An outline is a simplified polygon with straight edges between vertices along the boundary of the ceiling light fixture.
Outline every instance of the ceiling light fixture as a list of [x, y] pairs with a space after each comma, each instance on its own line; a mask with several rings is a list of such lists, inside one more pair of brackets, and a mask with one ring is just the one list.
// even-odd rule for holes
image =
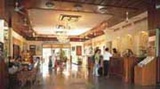
[[54, 7], [55, 4], [51, 1], [49, 1], [51, 0], [47, 1], [45, 5], [50, 8], [50, 7]]
[[125, 20], [128, 24], [129, 20], [129, 12], [128, 11], [124, 14], [126, 14], [126, 18]]
[[69, 22], [67, 21], [72, 22], [77, 22], [81, 16], [77, 15], [73, 15], [61, 14], [59, 18], [61, 22], [62, 21], [66, 21]]
[[57, 39], [60, 43], [66, 43], [70, 41], [69, 38], [68, 33], [67, 35], [67, 31], [61, 30], [63, 31], [56, 31], [56, 35]]
[[97, 9], [98, 12], [103, 14], [107, 13], [107, 7], [102, 6], [98, 6], [98, 11]]
[[74, 6], [77, 11], [83, 10], [82, 9], [82, 5], [80, 4], [75, 4]]
[[61, 25], [57, 25], [56, 28], [57, 30], [55, 32], [57, 40], [61, 43], [68, 43], [70, 40], [68, 35], [68, 31], [69, 29], [65, 27], [67, 26]]
[[160, 9], [160, 5], [156, 5], [156, 7], [155, 5], [156, 9]]

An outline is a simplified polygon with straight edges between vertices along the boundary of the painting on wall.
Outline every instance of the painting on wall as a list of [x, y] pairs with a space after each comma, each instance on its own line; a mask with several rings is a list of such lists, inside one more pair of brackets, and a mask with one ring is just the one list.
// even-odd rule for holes
[[15, 44], [13, 44], [13, 58], [17, 58], [15, 57], [19, 56], [20, 52], [20, 46]]
[[31, 55], [35, 55], [36, 53], [36, 45], [30, 45], [30, 49]]
[[76, 55], [81, 56], [82, 54], [82, 47], [80, 46], [76, 46]]

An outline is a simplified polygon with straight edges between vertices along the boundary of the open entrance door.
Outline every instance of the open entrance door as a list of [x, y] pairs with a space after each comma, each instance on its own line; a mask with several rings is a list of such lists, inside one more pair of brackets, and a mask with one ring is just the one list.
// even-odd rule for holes
[[42, 54], [43, 53], [42, 55], [44, 59], [45, 63], [46, 66], [50, 66], [48, 65], [49, 63], [49, 58], [54, 55], [55, 56], [52, 60], [52, 67], [56, 66], [55, 65], [55, 61], [57, 60], [61, 60], [61, 51], [65, 52], [63, 54], [67, 59], [68, 63], [70, 60], [70, 54], [71, 56], [70, 48], [70, 44], [44, 44], [43, 47], [42, 52], [43, 50]]

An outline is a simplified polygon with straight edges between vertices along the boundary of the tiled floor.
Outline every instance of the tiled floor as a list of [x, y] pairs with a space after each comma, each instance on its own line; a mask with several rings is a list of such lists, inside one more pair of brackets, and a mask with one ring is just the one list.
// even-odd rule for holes
[[[144, 87], [140, 86], [136, 86], [132, 84], [127, 84], [125, 83], [120, 79], [113, 77], [108, 78], [100, 77], [88, 76], [88, 74], [85, 67], [79, 67], [76, 65], [72, 65], [72, 69], [71, 67], [66, 68], [63, 72], [55, 72], [53, 68], [53, 70], [49, 72], [47, 66], [43, 66], [43, 78], [39, 84], [35, 84], [32, 86], [29, 85], [31, 84], [28, 84], [24, 87], [21, 89], [160, 89], [160, 86], [150, 86]], [[16, 88], [14, 89], [18, 89], [20, 88]]]

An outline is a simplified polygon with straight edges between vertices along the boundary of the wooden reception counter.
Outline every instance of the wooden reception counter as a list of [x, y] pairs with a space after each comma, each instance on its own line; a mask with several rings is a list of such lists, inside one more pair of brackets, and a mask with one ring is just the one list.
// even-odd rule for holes
[[139, 63], [139, 64], [135, 66], [134, 71], [135, 77], [134, 78], [135, 84], [145, 86], [152, 85], [156, 85], [156, 59], [154, 59], [150, 61], [151, 62], [145, 61], [149, 63], [144, 64], [140, 63], [142, 64]]
[[134, 67], [137, 63], [138, 62], [138, 58], [136, 57], [124, 57], [123, 59], [123, 63], [124, 65], [123, 66], [124, 70], [123, 75], [124, 73], [123, 78], [123, 80], [128, 83], [133, 83], [134, 81]]
[[110, 67], [109, 71], [110, 75], [118, 77], [122, 79], [123, 79], [124, 82], [129, 83], [133, 83], [134, 79], [134, 67], [137, 63], [138, 62], [138, 58], [136, 57], [121, 57], [117, 58], [113, 57], [110, 59], [110, 64], [109, 69]]
[[109, 74], [120, 78], [123, 78], [123, 58], [121, 57], [112, 57], [110, 58], [109, 69]]
[[[144, 86], [149, 85], [155, 85], [157, 80], [158, 83], [160, 78], [160, 76], [158, 72], [156, 75], [156, 71], [159, 72], [159, 68], [156, 68], [156, 64], [157, 62], [158, 64], [159, 60], [154, 59], [151, 61], [149, 61], [151, 62], [145, 61], [148, 62], [148, 63], [142, 66], [139, 66], [139, 62], [140, 64], [143, 60], [144, 62], [146, 58], [142, 60], [142, 58], [132, 57], [122, 57], [116, 58], [112, 57], [110, 60], [109, 70], [109, 74], [112, 76], [115, 76], [120, 78], [125, 81], [123, 82], [130, 83], [135, 83], [135, 84]], [[157, 66], [158, 67], [159, 67], [159, 63]], [[151, 57], [146, 57], [149, 58]]]

